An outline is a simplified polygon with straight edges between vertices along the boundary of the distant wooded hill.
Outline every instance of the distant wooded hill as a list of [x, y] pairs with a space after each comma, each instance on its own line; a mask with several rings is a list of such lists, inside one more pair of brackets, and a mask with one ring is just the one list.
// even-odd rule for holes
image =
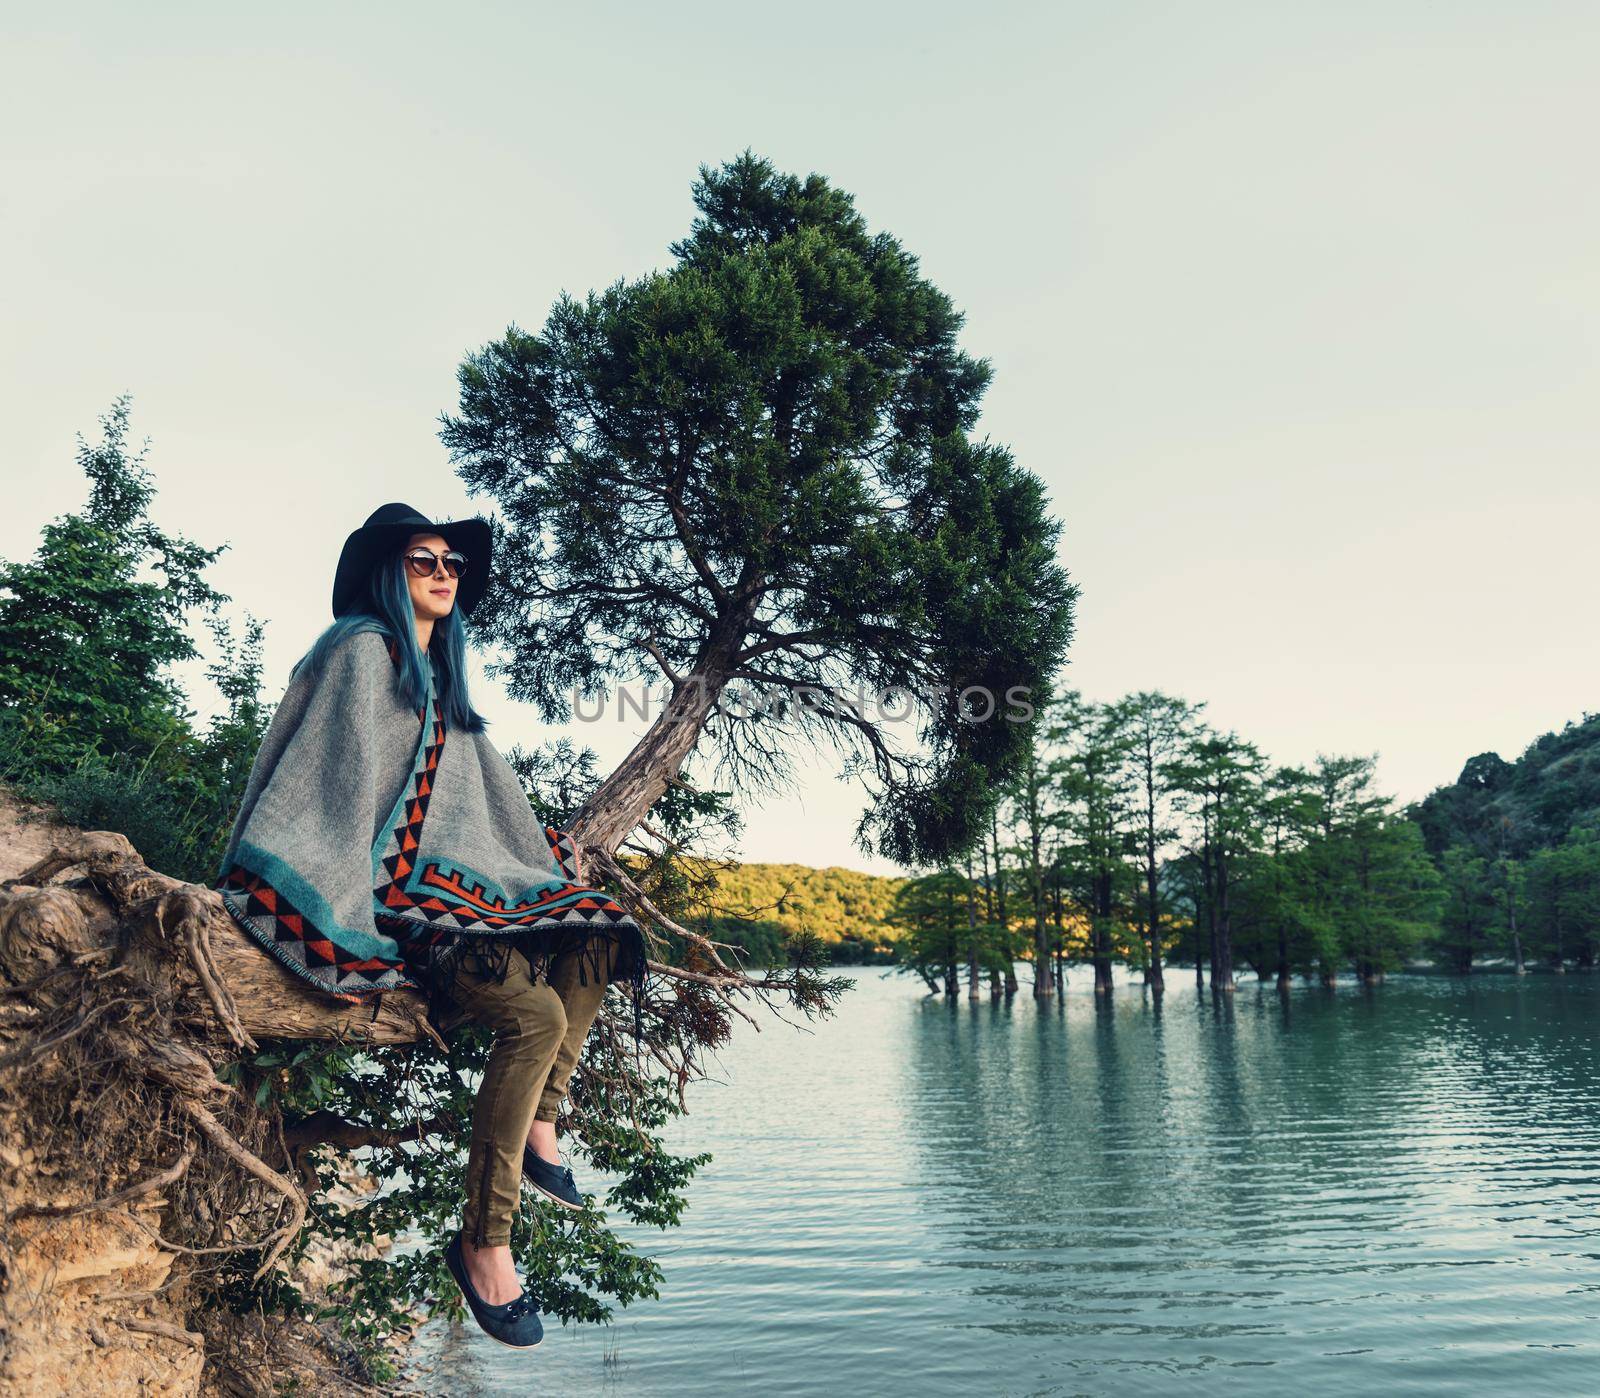
[[[891, 945], [901, 933], [887, 920], [895, 897], [908, 879], [873, 875], [836, 866], [817, 868], [791, 863], [741, 863], [717, 870], [715, 891], [695, 922], [716, 938], [744, 947], [755, 965], [783, 959], [783, 937], [798, 931], [810, 931], [832, 947], [836, 961], [853, 963], [892, 960]], [[697, 873], [717, 866], [699, 865]]]
[[1563, 843], [1573, 828], [1600, 819], [1600, 715], [1585, 714], [1581, 721], [1569, 721], [1561, 731], [1547, 733], [1532, 742], [1517, 760], [1508, 762], [1492, 751], [1470, 758], [1455, 784], [1439, 787], [1409, 812], [1421, 827], [1428, 851], [1438, 858], [1450, 847], [1465, 847], [1488, 859], [1503, 854], [1516, 860]]

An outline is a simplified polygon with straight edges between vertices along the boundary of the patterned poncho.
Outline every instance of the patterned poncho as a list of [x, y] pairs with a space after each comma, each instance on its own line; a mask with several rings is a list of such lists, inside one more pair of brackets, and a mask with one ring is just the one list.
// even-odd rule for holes
[[302, 665], [290, 680], [256, 757], [215, 887], [239, 926], [297, 975], [337, 999], [356, 1001], [397, 988], [423, 989], [442, 999], [460, 956], [470, 955], [502, 978], [511, 946], [525, 952], [537, 979], [562, 950], [577, 950], [581, 980], [600, 972], [603, 940], [620, 940], [612, 979], [632, 982], [636, 1030], [647, 972], [643, 936], [634, 919], [605, 892], [575, 882], [571, 837], [538, 821], [511, 766], [482, 732], [447, 731], [436, 694], [431, 656], [426, 706], [408, 708], [397, 688], [400, 650], [388, 636], [366, 630], [336, 643], [319, 675]]

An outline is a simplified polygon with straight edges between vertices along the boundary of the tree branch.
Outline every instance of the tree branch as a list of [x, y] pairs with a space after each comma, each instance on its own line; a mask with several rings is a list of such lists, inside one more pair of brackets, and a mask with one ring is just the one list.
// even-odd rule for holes
[[398, 1128], [383, 1128], [349, 1120], [329, 1110], [320, 1110], [284, 1128], [285, 1141], [291, 1151], [329, 1143], [347, 1151], [368, 1146], [394, 1147], [453, 1130], [459, 1124], [455, 1115], [440, 1115]]

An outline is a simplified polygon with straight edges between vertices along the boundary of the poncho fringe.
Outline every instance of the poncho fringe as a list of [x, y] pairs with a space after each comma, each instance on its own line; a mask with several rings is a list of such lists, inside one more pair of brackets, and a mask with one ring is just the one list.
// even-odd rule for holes
[[[647, 964], [643, 933], [629, 913], [603, 891], [577, 882], [575, 848], [570, 834], [537, 821], [513, 771], [483, 733], [447, 733], [430, 664], [428, 698], [421, 709], [406, 709], [394, 683], [401, 651], [387, 635], [359, 631], [337, 644], [319, 676], [295, 672], [260, 746], [215, 888], [236, 923], [292, 973], [335, 999], [358, 1003], [398, 988], [424, 991], [437, 1020], [458, 964], [503, 981], [514, 949], [524, 954], [534, 979], [548, 980], [557, 958], [575, 954], [579, 978], [626, 982], [631, 985], [636, 1041], [641, 1041]], [[410, 749], [410, 766], [395, 796], [396, 762]]]

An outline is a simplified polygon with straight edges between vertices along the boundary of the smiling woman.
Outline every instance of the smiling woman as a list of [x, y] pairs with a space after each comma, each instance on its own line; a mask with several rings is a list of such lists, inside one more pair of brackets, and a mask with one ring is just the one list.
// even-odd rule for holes
[[334, 621], [298, 663], [257, 756], [220, 870], [218, 889], [233, 919], [291, 971], [333, 997], [359, 1001], [394, 989], [423, 988], [494, 1031], [494, 1042], [475, 1106], [462, 1232], [446, 1251], [446, 1262], [483, 1329], [505, 1344], [529, 1348], [543, 1336], [538, 1309], [519, 1284], [508, 1243], [522, 1179], [559, 1204], [579, 1210], [583, 1200], [556, 1144], [556, 1115], [608, 982], [632, 982], [637, 1032], [647, 964], [642, 930], [605, 892], [584, 885], [571, 837], [538, 821], [515, 774], [489, 739], [466, 691], [463, 614], [477, 604], [485, 592], [492, 535], [483, 519], [434, 523], [402, 503], [376, 510], [346, 541], [333, 586]]

